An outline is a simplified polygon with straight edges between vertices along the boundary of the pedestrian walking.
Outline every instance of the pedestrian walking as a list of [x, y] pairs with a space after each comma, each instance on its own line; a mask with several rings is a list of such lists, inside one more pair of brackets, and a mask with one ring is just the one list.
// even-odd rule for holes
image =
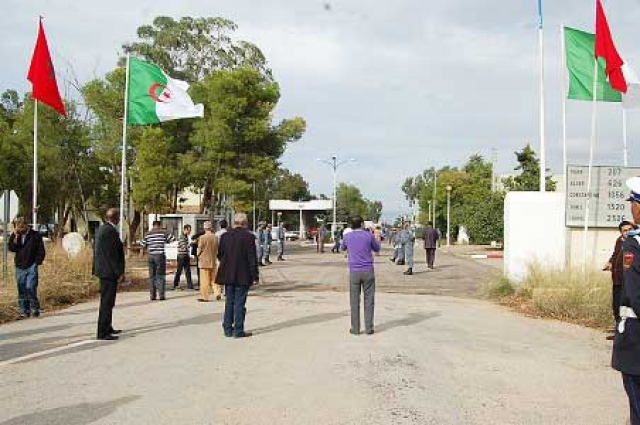
[[285, 249], [286, 230], [284, 222], [283, 224], [282, 222], [278, 229], [277, 236], [277, 260], [280, 261], [286, 261], [283, 257]]
[[97, 340], [117, 340], [121, 330], [114, 329], [112, 325], [112, 316], [115, 303], [118, 284], [124, 280], [125, 262], [124, 247], [119, 236], [118, 226], [120, 219], [120, 211], [115, 208], [109, 208], [106, 213], [106, 222], [96, 230], [94, 245], [93, 274], [100, 279], [100, 303], [97, 327]]
[[196, 263], [197, 279], [197, 287], [194, 287], [194, 289], [199, 289], [201, 285], [200, 286], [201, 281], [200, 268], [197, 252], [198, 246], [198, 239], [204, 234], [203, 230], [195, 233], [191, 238], [191, 242], [190, 246], [191, 252], [191, 256], [194, 257]]
[[264, 236], [264, 240], [262, 249], [263, 257], [262, 259], [258, 259], [265, 265], [269, 265], [273, 263], [270, 260], [271, 247], [273, 239], [272, 230], [272, 224], [267, 224], [265, 229]]
[[434, 265], [437, 246], [437, 243], [440, 237], [439, 231], [433, 227], [433, 224], [430, 220], [425, 228], [424, 227], [422, 238], [423, 236], [424, 248], [426, 251], [426, 257], [427, 267], [430, 269], [434, 269]]
[[[372, 232], [375, 239], [378, 244], [382, 245], [383, 236], [382, 231], [380, 225], [374, 225], [372, 228]], [[380, 255], [379, 251], [378, 253], [377, 251], [376, 255]]]
[[405, 221], [403, 225], [403, 229], [399, 233], [398, 237], [404, 253], [404, 259], [403, 264], [407, 263], [406, 264], [408, 268], [403, 274], [408, 275], [413, 275], [414, 258], [415, 234], [410, 221]]
[[[638, 319], [640, 312], [640, 231], [630, 231], [623, 243], [623, 290], [620, 305], [620, 319], [613, 342], [612, 367], [622, 373], [623, 384], [628, 397], [630, 409], [630, 425], [640, 425], [640, 323]], [[627, 180], [626, 185], [632, 191], [629, 200], [631, 204], [631, 211], [634, 222], [640, 223], [640, 177], [635, 177]]]
[[317, 252], [324, 253], [324, 248], [325, 238], [327, 230], [323, 223], [319, 228], [316, 236]]
[[234, 215], [233, 228], [222, 237], [218, 251], [219, 268], [217, 273], [216, 280], [225, 286], [226, 299], [224, 317], [222, 325], [225, 336], [238, 338], [249, 337], [253, 333], [245, 331], [246, 304], [249, 288], [259, 282], [258, 260], [256, 256], [255, 243], [255, 237], [248, 229], [248, 223], [246, 214], [241, 213]]
[[165, 250], [166, 244], [173, 242], [175, 238], [173, 235], [161, 227], [161, 222], [156, 220], [152, 224], [152, 228], [142, 240], [141, 245], [147, 249], [149, 272], [150, 300], [155, 301], [158, 296], [161, 301], [166, 299], [165, 290], [166, 292], [166, 252]]
[[[198, 240], [198, 255], [202, 280], [200, 286], [201, 297], [197, 301], [204, 302], [208, 302], [210, 289], [212, 289], [216, 300], [222, 300], [222, 290], [220, 285], [216, 283], [215, 279], [217, 268], [217, 262], [218, 242], [212, 228], [212, 223], [208, 221], [204, 223], [204, 229], [205, 233]], [[226, 231], [220, 238], [220, 241], [226, 233]]]
[[179, 284], [182, 272], [184, 271], [187, 282], [187, 289], [193, 290], [193, 285], [191, 273], [191, 260], [189, 246], [189, 236], [191, 232], [191, 226], [187, 224], [183, 227], [183, 231], [178, 240], [177, 265], [177, 268], [174, 279], [173, 289], [176, 290], [180, 288]]
[[40, 317], [40, 303], [38, 297], [38, 285], [39, 281], [38, 268], [44, 261], [46, 253], [42, 236], [31, 228], [23, 217], [19, 217], [14, 220], [13, 225], [13, 231], [8, 240], [8, 250], [15, 253], [14, 260], [15, 272], [18, 294], [18, 300], [19, 318], [36, 317]]
[[355, 216], [351, 221], [353, 231], [344, 236], [342, 243], [342, 249], [348, 253], [351, 320], [351, 326], [350, 333], [357, 336], [360, 332], [360, 295], [363, 291], [365, 334], [374, 334], [375, 277], [372, 252], [380, 252], [380, 246], [371, 233], [362, 228], [363, 220], [361, 216]]

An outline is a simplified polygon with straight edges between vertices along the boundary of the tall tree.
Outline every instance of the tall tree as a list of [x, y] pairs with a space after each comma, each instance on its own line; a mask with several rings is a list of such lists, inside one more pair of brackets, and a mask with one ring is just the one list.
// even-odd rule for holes
[[203, 206], [216, 205], [218, 200], [212, 195], [222, 193], [233, 196], [236, 209], [248, 210], [251, 206], [253, 184], [275, 175], [277, 160], [283, 154], [287, 144], [301, 138], [306, 126], [305, 120], [299, 117], [283, 120], [276, 125], [272, 123], [274, 109], [280, 97], [279, 86], [251, 68], [243, 68], [230, 71], [221, 71], [208, 75], [202, 83], [194, 87], [194, 99], [205, 104], [205, 118], [194, 123], [195, 131], [192, 138], [194, 148], [198, 154], [199, 169], [193, 171], [199, 180], [204, 182]]
[[[519, 165], [514, 169], [521, 172], [517, 176], [504, 179], [503, 183], [508, 191], [538, 191], [540, 182], [540, 162], [531, 146], [527, 144], [522, 151], [515, 152], [516, 158]], [[545, 178], [546, 191], [555, 191], [556, 187], [556, 183], [552, 180], [552, 176], [547, 174]]]

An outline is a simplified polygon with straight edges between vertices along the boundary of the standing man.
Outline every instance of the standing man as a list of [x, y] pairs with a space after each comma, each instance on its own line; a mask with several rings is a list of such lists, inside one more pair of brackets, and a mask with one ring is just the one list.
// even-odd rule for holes
[[[621, 299], [620, 316], [620, 321], [617, 327], [613, 345], [612, 364], [613, 368], [621, 372], [623, 384], [629, 400], [631, 425], [640, 425], [640, 322], [637, 317], [640, 312], [640, 232], [631, 230], [623, 244], [623, 294]], [[631, 211], [634, 222], [640, 223], [640, 177], [635, 177], [627, 180], [626, 185], [632, 191], [629, 200], [631, 204]]]
[[338, 228], [336, 228], [333, 233], [334, 243], [334, 244], [331, 251], [333, 253], [340, 253], [340, 249], [341, 239], [342, 229]]
[[262, 261], [264, 265], [269, 265], [273, 263], [270, 261], [271, 245], [273, 240], [272, 231], [272, 225], [267, 223], [265, 230], [264, 237], [264, 241], [262, 250], [263, 254], [263, 258]]
[[403, 226], [403, 230], [399, 234], [399, 241], [403, 248], [404, 258], [403, 265], [405, 262], [408, 268], [403, 274], [408, 275], [413, 275], [414, 255], [415, 235], [410, 221], [405, 221]]
[[216, 300], [222, 300], [222, 295], [221, 286], [214, 281], [216, 273], [217, 263], [216, 259], [218, 248], [218, 242], [212, 230], [212, 223], [208, 221], [204, 223], [204, 229], [205, 233], [198, 239], [198, 256], [201, 274], [201, 282], [200, 287], [201, 297], [197, 301], [204, 302], [209, 302], [209, 293], [210, 287], [213, 287], [214, 296]]
[[15, 253], [14, 260], [18, 294], [18, 301], [19, 315], [20, 319], [26, 318], [31, 316], [36, 317], [40, 317], [40, 305], [37, 293], [38, 283], [38, 268], [43, 262], [45, 258], [45, 249], [42, 237], [39, 233], [30, 228], [23, 217], [18, 217], [13, 224], [13, 231], [8, 242], [8, 249]]
[[266, 227], [264, 223], [260, 223], [258, 227], [256, 238], [256, 244], [257, 258], [260, 267], [266, 265], [262, 262], [263, 254], [263, 250], [265, 234], [265, 227]]
[[280, 261], [286, 261], [283, 257], [284, 253], [285, 245], [286, 232], [285, 223], [281, 223], [278, 229], [277, 238], [277, 260]]
[[226, 299], [224, 317], [222, 325], [225, 336], [238, 338], [249, 337], [251, 333], [245, 331], [244, 325], [246, 314], [246, 304], [249, 288], [259, 283], [259, 273], [255, 247], [255, 237], [247, 228], [248, 223], [246, 214], [240, 213], [234, 215], [233, 228], [222, 237], [218, 252], [219, 266], [216, 281], [225, 285]]
[[227, 232], [228, 224], [227, 220], [226, 219], [222, 219], [221, 221], [220, 219], [219, 225], [220, 229], [214, 233], [219, 246], [221, 236], [225, 233]]
[[177, 267], [174, 279], [173, 289], [175, 290], [179, 289], [180, 279], [183, 269], [187, 280], [187, 289], [193, 290], [193, 284], [191, 274], [189, 247], [189, 236], [191, 232], [191, 226], [187, 224], [183, 228], [183, 232], [178, 240]]
[[375, 280], [372, 252], [380, 252], [380, 246], [371, 233], [362, 228], [363, 219], [358, 215], [351, 220], [353, 231], [344, 236], [342, 244], [342, 249], [347, 251], [350, 274], [350, 292], [351, 326], [350, 333], [357, 336], [360, 332], [360, 293], [364, 291], [364, 311], [365, 333], [369, 335], [374, 334], [374, 314]]
[[124, 281], [125, 263], [124, 248], [119, 236], [118, 226], [120, 219], [119, 209], [111, 208], [106, 211], [106, 222], [96, 230], [94, 246], [93, 274], [100, 278], [100, 304], [97, 331], [97, 340], [118, 340], [118, 335], [123, 331], [112, 329], [112, 313], [115, 303], [118, 283]]
[[326, 234], [326, 228], [324, 224], [322, 224], [318, 230], [317, 235], [317, 252], [324, 253], [324, 241]]
[[433, 227], [433, 224], [430, 220], [427, 225], [423, 231], [424, 248], [426, 251], [426, 257], [427, 265], [429, 269], [434, 269], [435, 254], [437, 247], [437, 242], [440, 236], [438, 231]]
[[166, 260], [165, 247], [167, 243], [171, 243], [175, 240], [174, 236], [161, 227], [161, 222], [156, 220], [152, 224], [152, 229], [141, 241], [142, 246], [147, 249], [149, 270], [150, 288], [150, 300], [155, 302], [158, 292], [160, 301], [166, 300], [165, 292], [166, 286]]

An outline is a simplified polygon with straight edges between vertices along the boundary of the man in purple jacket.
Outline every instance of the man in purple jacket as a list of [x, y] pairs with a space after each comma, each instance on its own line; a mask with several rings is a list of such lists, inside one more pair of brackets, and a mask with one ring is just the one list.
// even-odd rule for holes
[[375, 279], [372, 251], [376, 252], [380, 252], [380, 245], [371, 233], [362, 228], [363, 220], [361, 216], [355, 216], [352, 220], [352, 227], [353, 231], [345, 235], [342, 244], [342, 249], [348, 253], [348, 259], [350, 275], [351, 334], [356, 335], [360, 334], [360, 295], [362, 288], [364, 292], [364, 312], [365, 330], [366, 334], [370, 335], [374, 333], [373, 321], [374, 317]]

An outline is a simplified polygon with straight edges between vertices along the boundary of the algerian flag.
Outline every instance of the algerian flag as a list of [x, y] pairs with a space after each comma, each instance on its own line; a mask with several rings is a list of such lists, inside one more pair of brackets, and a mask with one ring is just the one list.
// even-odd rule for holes
[[[593, 97], [594, 70], [595, 50], [595, 35], [565, 26], [566, 62], [570, 80], [568, 99], [592, 101]], [[605, 71], [605, 63], [603, 59], [598, 59], [598, 78], [596, 87], [597, 101], [614, 102], [622, 102], [622, 96], [620, 92], [614, 90], [609, 83]]]
[[155, 65], [130, 56], [129, 63], [129, 76], [128, 125], [141, 125], [157, 123], [175, 119], [198, 117], [203, 117], [205, 108], [202, 104], [195, 105], [187, 92], [189, 85], [185, 82], [173, 79]]

